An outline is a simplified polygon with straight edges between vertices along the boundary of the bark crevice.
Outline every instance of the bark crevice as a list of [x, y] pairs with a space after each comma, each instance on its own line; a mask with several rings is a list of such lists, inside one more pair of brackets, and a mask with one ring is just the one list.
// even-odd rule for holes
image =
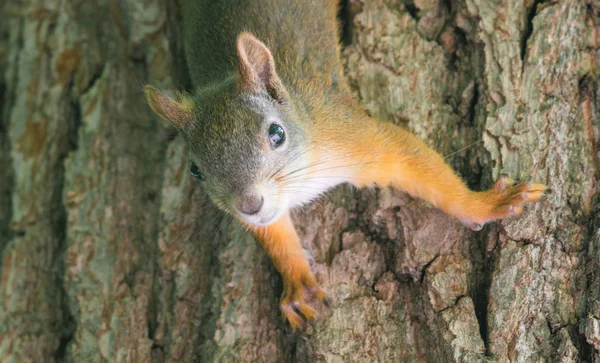
[[[82, 116], [81, 105], [78, 99], [71, 102], [69, 116], [68, 129], [66, 133], [66, 137], [67, 141], [64, 146], [64, 151], [59, 157], [58, 164], [61, 167], [56, 171], [60, 178], [57, 182], [57, 190], [55, 203], [58, 220], [56, 222], [56, 234], [58, 238], [57, 255], [57, 275], [56, 286], [60, 293], [60, 310], [61, 310], [63, 330], [55, 356], [56, 361], [64, 361], [68, 358], [67, 353], [69, 345], [75, 336], [77, 328], [77, 321], [71, 312], [69, 303], [69, 299], [65, 283], [65, 279], [67, 267], [66, 261], [68, 230], [68, 212], [64, 200], [66, 167], [65, 162], [71, 153], [76, 152], [78, 147], [79, 131], [83, 121]], [[72, 76], [69, 86], [67, 88], [67, 94], [72, 94], [74, 84]]]
[[471, 261], [473, 265], [473, 272], [470, 279], [469, 290], [469, 295], [473, 301], [475, 315], [479, 328], [479, 333], [484, 344], [486, 355], [490, 357], [488, 329], [488, 316], [489, 294], [493, 273], [495, 266], [495, 248], [491, 251], [487, 251], [488, 238], [492, 238], [497, 227], [493, 226], [488, 226], [473, 238], [470, 249]]
[[353, 92], [369, 115], [406, 127], [441, 153], [474, 191], [489, 188], [502, 172], [516, 178], [528, 175], [555, 190], [538, 203], [527, 206], [521, 216], [489, 225], [475, 234], [437, 210], [398, 191], [382, 188], [343, 194], [337, 189], [293, 217], [305, 247], [315, 258], [314, 273], [337, 304], [324, 312], [306, 334], [287, 331], [278, 309], [282, 280], [261, 248], [237, 223], [221, 223], [198, 183], [189, 178], [187, 147], [146, 107], [140, 87], [146, 82], [162, 89], [191, 89], [181, 39], [181, 10], [176, 3], [153, 0], [129, 0], [126, 5], [99, 5], [86, 1], [0, 1], [6, 22], [0, 22], [0, 213], [0, 346], [0, 361], [42, 360], [79, 361], [88, 359], [176, 361], [432, 361], [455, 362], [565, 359], [591, 361], [600, 359], [599, 249], [600, 103], [595, 62], [598, 58], [598, 1], [529, 0], [522, 3], [482, 0], [341, 0], [338, 14], [345, 71]]

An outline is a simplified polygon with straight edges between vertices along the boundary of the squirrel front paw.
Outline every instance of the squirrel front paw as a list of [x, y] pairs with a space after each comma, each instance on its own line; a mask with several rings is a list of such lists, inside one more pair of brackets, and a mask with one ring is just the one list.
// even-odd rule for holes
[[523, 206], [525, 203], [538, 201], [544, 194], [547, 189], [546, 185], [527, 182], [518, 182], [503, 175], [495, 184], [493, 188], [485, 192], [478, 193], [479, 200], [473, 214], [464, 222], [470, 228], [477, 231], [481, 229], [486, 222], [492, 221], [512, 216], [519, 215], [523, 210]]
[[328, 305], [327, 294], [320, 287], [313, 277], [311, 272], [307, 271], [296, 278], [284, 278], [284, 290], [280, 304], [284, 319], [288, 321], [292, 330], [305, 327], [306, 323], [317, 317], [318, 313], [310, 304], [316, 302], [323, 304]]

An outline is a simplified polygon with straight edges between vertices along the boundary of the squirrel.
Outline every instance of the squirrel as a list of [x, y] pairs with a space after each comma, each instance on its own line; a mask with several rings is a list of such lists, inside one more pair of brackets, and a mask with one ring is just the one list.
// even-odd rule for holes
[[280, 304], [283, 316], [294, 330], [318, 316], [312, 298], [326, 303], [327, 295], [316, 281], [289, 214], [290, 209], [310, 202], [327, 190], [342, 183], [350, 183], [357, 187], [375, 186], [396, 188], [427, 201], [477, 231], [487, 222], [520, 214], [525, 203], [537, 201], [543, 196], [546, 185], [518, 181], [502, 176], [489, 191], [471, 191], [438, 153], [408, 131], [398, 126], [369, 117], [352, 99], [340, 57], [340, 42], [337, 16], [339, 4], [337, 0], [286, 1], [282, 0], [182, 0], [184, 48], [194, 90], [193, 95], [181, 94], [173, 98], [148, 85], [144, 89], [147, 100], [153, 111], [176, 128], [189, 146], [192, 176], [201, 180], [206, 192], [217, 207], [232, 215], [251, 231], [267, 253], [283, 279], [284, 289]]

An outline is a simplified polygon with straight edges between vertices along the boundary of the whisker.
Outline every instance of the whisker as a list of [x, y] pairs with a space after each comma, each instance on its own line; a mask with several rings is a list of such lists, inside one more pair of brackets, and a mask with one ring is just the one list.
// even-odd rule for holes
[[314, 162], [308, 164], [292, 171], [282, 176], [281, 177], [281, 178], [285, 178], [291, 175], [296, 173], [321, 164], [336, 160], [337, 159], [348, 157], [345, 155], [340, 155], [338, 156], [332, 157], [318, 160]]
[[[313, 167], [319, 165], [340, 159], [345, 159], [353, 156], [353, 154], [359, 154], [363, 157], [369, 154], [362, 153], [356, 152], [351, 152], [349, 153], [339, 154], [334, 156], [318, 160], [296, 169], [280, 177], [281, 178], [285, 178], [289, 176], [299, 172]], [[369, 160], [363, 161], [356, 164], [359, 165], [377, 162], [371, 158]], [[381, 154], [379, 152], [370, 153], [371, 156], [372, 156]], [[351, 164], [345, 166], [355, 166]], [[336, 167], [341, 167], [340, 165]]]
[[475, 145], [484, 141], [482, 140], [478, 140], [478, 141], [471, 143], [471, 144], [464, 147], [452, 153], [448, 154], [443, 157], [444, 159], [452, 156], [470, 148]]
[[[285, 179], [281, 178], [281, 180], [285, 181], [294, 180], [299, 177], [303, 177], [316, 173], [331, 170], [349, 167], [369, 164], [374, 162], [361, 162], [363, 163], [358, 163], [332, 166], [324, 168], [314, 170], [310, 170], [309, 172], [298, 175], [291, 177], [286, 177]], [[330, 176], [324, 175], [326, 176], [316, 176], [315, 178], [327, 178], [336, 177], [334, 176]], [[343, 178], [354, 179], [359, 180], [359, 178], [350, 177], [346, 176], [340, 176]], [[280, 181], [279, 179], [278, 182]]]
[[300, 151], [293, 156], [289, 159], [283, 158], [283, 154], [278, 158], [278, 162], [274, 168], [278, 169], [266, 178], [269, 179], [273, 178], [280, 172], [285, 168], [285, 166], [290, 164], [296, 160], [301, 156], [316, 148], [314, 147], [316, 146], [312, 146], [308, 148]]

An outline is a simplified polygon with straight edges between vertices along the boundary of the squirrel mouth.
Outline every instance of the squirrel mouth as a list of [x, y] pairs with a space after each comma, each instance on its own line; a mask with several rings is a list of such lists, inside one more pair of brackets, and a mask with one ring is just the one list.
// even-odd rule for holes
[[278, 215], [277, 211], [273, 211], [273, 212], [265, 216], [258, 216], [260, 215], [252, 216], [243, 216], [242, 219], [243, 220], [247, 223], [255, 225], [260, 225], [264, 226], [269, 225], [276, 221], [278, 216]]
[[262, 217], [260, 221], [261, 224], [270, 224], [274, 222], [275, 222], [276, 217], [277, 213], [275, 212], [274, 212], [272, 214], [267, 217]]

